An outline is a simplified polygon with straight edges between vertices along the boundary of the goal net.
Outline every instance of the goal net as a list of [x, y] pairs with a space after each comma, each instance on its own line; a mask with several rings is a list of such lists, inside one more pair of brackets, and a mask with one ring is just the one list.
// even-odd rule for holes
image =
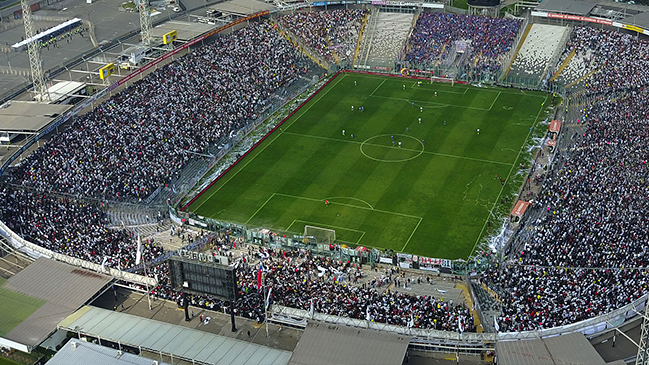
[[454, 79], [451, 77], [444, 77], [432, 76], [431, 79], [431, 83], [434, 82], [450, 83], [452, 87], [454, 84]]
[[335, 234], [335, 230], [331, 229], [328, 229], [320, 227], [305, 225], [304, 230], [304, 237], [311, 237], [315, 238], [316, 243], [325, 244], [333, 244], [336, 238]]

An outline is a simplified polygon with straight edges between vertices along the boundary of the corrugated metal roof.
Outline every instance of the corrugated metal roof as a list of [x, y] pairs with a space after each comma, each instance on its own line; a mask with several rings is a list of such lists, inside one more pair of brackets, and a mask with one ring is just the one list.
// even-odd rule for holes
[[634, 25], [641, 27], [645, 29], [649, 29], [649, 12], [645, 12], [637, 15], [627, 17], [620, 22], [624, 23]]
[[335, 325], [318, 322], [309, 322], [296, 347], [290, 360], [289, 365], [317, 365], [372, 364], [376, 365], [391, 364], [402, 365], [411, 337], [373, 330], [368, 330], [340, 325]]
[[[61, 348], [47, 363], [49, 365], [86, 365], [90, 364], [97, 365], [152, 365], [154, 360], [152, 359], [136, 355], [126, 352], [121, 352], [115, 349], [75, 339], [71, 339], [66, 345]], [[158, 365], [170, 365], [167, 363], [162, 363], [158, 361]]]
[[496, 343], [496, 354], [498, 359], [498, 363], [502, 365], [598, 365], [602, 365], [606, 364], [602, 358], [582, 333], [572, 333], [570, 334], [535, 340], [509, 341], [501, 341]]
[[244, 341], [197, 330], [122, 313], [89, 306], [85, 306], [76, 313], [59, 323], [59, 328], [63, 328], [73, 332], [79, 332], [86, 335], [145, 349], [150, 351], [171, 354], [175, 357], [206, 364], [233, 365], [239, 364], [258, 365], [286, 365], [291, 355], [289, 351], [279, 350]]
[[596, 4], [589, 2], [573, 0], [545, 0], [536, 7], [536, 11], [545, 11], [586, 16], [592, 11]]
[[43, 341], [51, 332], [55, 330], [58, 323], [82, 306], [100, 290], [111, 281], [111, 277], [85, 270], [57, 261], [41, 257], [16, 275], [12, 277], [5, 283], [4, 288], [46, 301], [47, 302], [4, 337], [8, 339], [34, 348]]

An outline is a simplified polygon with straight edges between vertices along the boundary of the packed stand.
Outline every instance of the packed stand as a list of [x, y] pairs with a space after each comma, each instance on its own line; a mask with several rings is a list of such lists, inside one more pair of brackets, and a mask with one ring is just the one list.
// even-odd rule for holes
[[141, 201], [161, 186], [168, 185], [195, 154], [208, 154], [208, 148], [226, 144], [241, 129], [255, 119], [268, 104], [272, 94], [291, 84], [308, 71], [312, 64], [302, 60], [299, 54], [267, 22], [258, 22], [219, 39], [209, 45], [196, 49], [186, 56], [155, 71], [86, 114], [78, 118], [73, 126], [61, 133], [35, 152], [14, 171], [11, 180], [14, 184], [88, 197], [118, 201]]
[[[15, 232], [35, 243], [50, 250], [117, 268], [126, 269], [134, 265], [135, 246], [134, 239], [128, 232], [111, 229], [101, 206], [90, 205], [72, 198], [57, 198], [58, 192], [64, 196], [119, 201], [141, 201], [159, 187], [170, 183], [187, 161], [197, 153], [209, 153], [208, 148], [220, 148], [242, 128], [255, 119], [267, 104], [272, 94], [291, 84], [308, 71], [312, 64], [302, 60], [297, 52], [268, 23], [259, 22], [216, 40], [213, 44], [200, 48], [152, 73], [76, 120], [72, 126], [59, 134], [6, 174], [7, 182], [14, 186], [23, 185], [24, 190], [4, 189], [0, 195], [4, 222]], [[145, 254], [148, 261], [162, 254], [162, 250], [151, 245]]]
[[[437, 299], [431, 296], [417, 296], [385, 290], [391, 283], [398, 280], [398, 274], [390, 270], [388, 275], [363, 280], [365, 274], [358, 266], [330, 259], [313, 257], [308, 251], [296, 252], [287, 252], [270, 250], [259, 252], [249, 248], [248, 254], [238, 258], [237, 270], [238, 280], [238, 297], [236, 305], [235, 314], [262, 322], [265, 314], [263, 292], [258, 289], [259, 258], [263, 257], [263, 285], [268, 289], [272, 288], [271, 302], [280, 305], [310, 311], [312, 303], [314, 312], [415, 328], [433, 329], [458, 332], [460, 324], [465, 332], [475, 332], [476, 328], [473, 323], [473, 318], [467, 308]], [[182, 304], [181, 295], [170, 288], [165, 265], [153, 269], [159, 280], [159, 286], [153, 290], [154, 294], [163, 298], [177, 301], [178, 305]], [[212, 310], [229, 312], [228, 304], [209, 296], [193, 295], [190, 300], [192, 305]]]
[[409, 39], [404, 60], [415, 64], [429, 67], [434, 65], [438, 60], [457, 56], [448, 54], [454, 42], [461, 41], [470, 42], [469, 49], [471, 53], [468, 58], [475, 72], [497, 72], [501, 67], [501, 58], [511, 50], [515, 39], [520, 29], [521, 22], [516, 20], [503, 18], [494, 18], [483, 16], [463, 15], [435, 12], [427, 12], [420, 15]]
[[[29, 241], [52, 251], [118, 269], [125, 269], [135, 265], [137, 245], [136, 240], [132, 234], [124, 230], [106, 229], [108, 224], [104, 211], [98, 206], [71, 199], [55, 197], [46, 194], [5, 187], [0, 190], [0, 207], [2, 221], [13, 231]], [[143, 256], [146, 261], [163, 254], [163, 248], [143, 241]]]
[[600, 29], [577, 27], [570, 44], [581, 52], [587, 51], [593, 54], [592, 64], [604, 67], [586, 80], [589, 96], [595, 103], [583, 109], [585, 131], [566, 136], [575, 140], [574, 146], [558, 157], [556, 170], [550, 172], [538, 198], [532, 206], [532, 214], [540, 214], [539, 218], [529, 222], [531, 235], [506, 263], [492, 269], [482, 276], [482, 281], [499, 294], [503, 304], [503, 314], [498, 320], [501, 331], [520, 331], [554, 327], [576, 322], [606, 313], [630, 303], [647, 293], [649, 282], [645, 268], [649, 265], [649, 256], [646, 245], [649, 240], [649, 221], [645, 218], [649, 207], [649, 191], [647, 187], [649, 138], [649, 89], [649, 41], [631, 35]]
[[369, 10], [351, 9], [338, 9], [331, 11], [299, 12], [282, 16], [278, 19], [280, 24], [288, 29], [294, 34], [308, 47], [329, 62], [335, 62], [334, 52], [336, 53], [338, 60], [342, 66], [352, 63], [363, 19]]

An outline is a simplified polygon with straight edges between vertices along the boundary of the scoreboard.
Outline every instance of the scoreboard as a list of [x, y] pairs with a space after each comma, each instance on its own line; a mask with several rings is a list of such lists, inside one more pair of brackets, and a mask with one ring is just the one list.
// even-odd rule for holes
[[171, 256], [168, 261], [170, 273], [171, 286], [176, 290], [193, 294], [206, 294], [211, 295], [226, 301], [234, 301], [237, 297], [237, 279], [234, 267], [213, 262], [202, 262], [193, 260], [186, 257], [175, 256]]

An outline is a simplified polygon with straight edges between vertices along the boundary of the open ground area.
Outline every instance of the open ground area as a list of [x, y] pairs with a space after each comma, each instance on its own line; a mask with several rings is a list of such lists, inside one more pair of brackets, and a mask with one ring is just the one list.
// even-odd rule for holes
[[4, 336], [6, 335], [45, 303], [45, 301], [8, 290], [2, 288], [6, 281], [4, 278], [0, 278], [0, 308], [3, 308], [3, 314], [0, 318], [0, 336]]
[[480, 239], [496, 228], [494, 222], [508, 213], [523, 177], [516, 178], [519, 166], [530, 160], [526, 145], [543, 116], [548, 98], [545, 94], [424, 81], [351, 73], [339, 75], [192, 204], [189, 210], [208, 217], [299, 234], [309, 225], [335, 230], [337, 240], [347, 244], [385, 248], [428, 256], [455, 259], [468, 257]]

